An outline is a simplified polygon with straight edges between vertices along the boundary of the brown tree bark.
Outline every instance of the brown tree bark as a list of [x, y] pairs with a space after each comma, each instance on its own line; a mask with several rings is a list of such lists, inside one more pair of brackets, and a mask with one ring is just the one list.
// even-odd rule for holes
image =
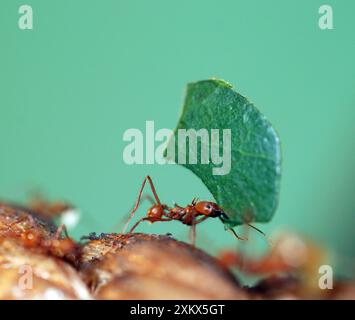
[[247, 299], [248, 295], [241, 287], [233, 275], [219, 264], [217, 260], [204, 252], [188, 244], [177, 241], [168, 236], [163, 236], [140, 234], [108, 234], [89, 241], [83, 248], [79, 269], [84, 279], [90, 287], [95, 298], [102, 299]]

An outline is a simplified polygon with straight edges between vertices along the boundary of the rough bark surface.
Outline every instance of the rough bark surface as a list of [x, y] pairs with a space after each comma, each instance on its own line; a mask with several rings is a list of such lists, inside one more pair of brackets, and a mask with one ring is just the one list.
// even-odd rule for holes
[[83, 253], [80, 263], [80, 271], [84, 278], [91, 288], [95, 297], [101, 299], [246, 299], [247, 295], [232, 274], [221, 266], [214, 258], [200, 250], [189, 245], [175, 240], [168, 236], [164, 236], [140, 234], [107, 234], [91, 240], [83, 248]]
[[350, 281], [334, 281], [334, 289], [325, 291], [320, 289], [315, 292], [306, 290], [302, 279], [278, 274], [273, 277], [268, 277], [252, 288], [242, 287], [234, 275], [215, 258], [188, 244], [178, 241], [167, 235], [127, 234], [113, 234], [89, 235], [84, 242], [76, 243], [62, 235], [58, 235], [55, 225], [47, 218], [20, 207], [0, 203], [0, 299], [301, 299], [355, 299], [355, 283]]

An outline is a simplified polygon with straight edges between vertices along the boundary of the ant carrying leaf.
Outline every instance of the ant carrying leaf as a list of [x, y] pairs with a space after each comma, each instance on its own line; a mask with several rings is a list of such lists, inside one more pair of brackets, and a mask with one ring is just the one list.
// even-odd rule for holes
[[[123, 234], [126, 232], [129, 223], [133, 217], [139, 206], [143, 191], [147, 181], [149, 182], [153, 194], [156, 202], [148, 211], [146, 216], [138, 220], [129, 231], [131, 234], [141, 222], [146, 221], [153, 223], [156, 222], [179, 221], [184, 224], [191, 227], [191, 238], [193, 245], [195, 244], [196, 234], [196, 225], [201, 223], [209, 218], [219, 218], [224, 225], [226, 230], [231, 232], [238, 240], [246, 240], [238, 236], [234, 229], [230, 227], [225, 223], [229, 221], [228, 215], [216, 203], [208, 201], [200, 201], [195, 197], [190, 204], [184, 207], [175, 204], [173, 208], [165, 204], [162, 204], [158, 196], [151, 177], [148, 174], [145, 178], [140, 189], [136, 203], [123, 230]], [[264, 235], [262, 231], [248, 223], [246, 224]]]

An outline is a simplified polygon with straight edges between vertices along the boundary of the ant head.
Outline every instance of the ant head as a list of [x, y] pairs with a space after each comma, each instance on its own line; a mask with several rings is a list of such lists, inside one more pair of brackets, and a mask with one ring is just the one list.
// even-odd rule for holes
[[205, 201], [201, 201], [199, 202], [198, 202], [194, 205], [195, 209], [199, 214], [214, 218], [218, 217], [222, 217], [228, 219], [228, 217], [225, 213], [216, 203]]

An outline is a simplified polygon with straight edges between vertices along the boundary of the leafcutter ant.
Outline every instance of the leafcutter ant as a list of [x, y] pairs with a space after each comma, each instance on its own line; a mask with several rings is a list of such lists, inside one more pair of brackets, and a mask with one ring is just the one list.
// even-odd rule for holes
[[[122, 232], [125, 233], [129, 223], [133, 217], [139, 206], [143, 191], [147, 181], [149, 182], [153, 194], [156, 202], [148, 211], [146, 216], [138, 220], [129, 231], [131, 234], [142, 221], [147, 221], [151, 223], [158, 222], [165, 222], [174, 220], [179, 221], [186, 225], [191, 227], [190, 234], [193, 246], [195, 244], [196, 234], [196, 225], [201, 223], [209, 218], [219, 218], [222, 223], [224, 223], [225, 229], [233, 234], [238, 240], [246, 240], [235, 233], [234, 229], [226, 225], [225, 222], [229, 220], [228, 216], [218, 204], [210, 201], [200, 201], [195, 197], [190, 204], [184, 207], [174, 204], [174, 207], [169, 207], [168, 205], [161, 203], [156, 191], [155, 187], [150, 176], [148, 175], [144, 179], [141, 187], [134, 207]], [[264, 235], [262, 231], [248, 223], [246, 224]]]
[[[18, 206], [11, 206], [0, 203], [0, 241], [3, 239], [10, 238], [21, 242], [24, 247], [31, 248], [35, 250], [51, 254], [57, 257], [62, 257], [75, 263], [78, 246], [68, 235], [65, 225], [62, 225], [58, 228], [50, 221], [30, 210], [23, 209]], [[64, 231], [65, 236], [62, 235]]]

